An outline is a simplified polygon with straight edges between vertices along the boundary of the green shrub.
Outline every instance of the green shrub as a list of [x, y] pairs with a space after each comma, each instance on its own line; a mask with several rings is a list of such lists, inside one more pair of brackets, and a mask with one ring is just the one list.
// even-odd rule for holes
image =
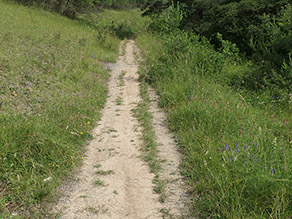
[[[287, 0], [276, 1], [272, 0], [267, 1], [261, 0], [232, 1], [228, 0], [219, 1], [207, 0], [198, 0], [194, 1], [182, 0], [177, 6], [174, 4], [171, 10], [180, 10], [183, 17], [180, 21], [180, 29], [191, 31], [199, 34], [208, 38], [218, 51], [223, 52], [222, 48], [225, 46], [218, 37], [218, 33], [226, 40], [230, 42], [235, 43], [241, 54], [254, 62], [255, 67], [247, 71], [243, 81], [249, 82], [241, 85], [254, 91], [277, 87], [277, 89], [282, 89], [281, 94], [286, 90], [291, 93], [291, 88], [292, 76], [290, 64], [290, 59], [292, 48], [291, 13], [291, 2]], [[153, 21], [154, 30], [165, 31], [169, 31], [168, 24], [170, 19], [166, 16], [159, 16], [170, 9], [166, 9], [170, 1], [157, 1], [161, 3], [148, 8], [147, 13], [154, 13], [158, 17]], [[285, 97], [289, 94], [286, 92]], [[153, 7], [158, 6], [158, 9]]]
[[[292, 156], [290, 131], [292, 127], [290, 123], [291, 115], [289, 111], [276, 108], [277, 97], [264, 96], [271, 103], [265, 102], [260, 108], [258, 103], [253, 106], [248, 102], [248, 96], [243, 93], [238, 93], [222, 82], [226, 79], [226, 69], [232, 72], [232, 68], [242, 73], [251, 67], [237, 64], [232, 57], [233, 52], [236, 59], [236, 49], [233, 45], [223, 41], [222, 54], [214, 49], [207, 41], [198, 36], [183, 32], [176, 32], [170, 35], [156, 35], [144, 34], [138, 38], [138, 43], [143, 48], [149, 70], [147, 76], [149, 80], [157, 89], [160, 96], [160, 105], [168, 114], [169, 126], [174, 131], [183, 153], [182, 171], [190, 187], [190, 191], [194, 200], [192, 207], [194, 217], [209, 218], [268, 218], [284, 218], [292, 216], [291, 199], [291, 164]], [[229, 76], [235, 80], [236, 72]], [[256, 98], [254, 102], [260, 102]]]
[[290, 4], [286, 9], [282, 11], [281, 16], [273, 21], [266, 24], [267, 28], [266, 33], [267, 36], [261, 38], [253, 41], [251, 41], [251, 45], [254, 50], [254, 58], [257, 62], [259, 66], [258, 72], [254, 72], [254, 77], [262, 78], [262, 80], [258, 82], [263, 86], [268, 86], [270, 87], [277, 86], [278, 89], [285, 88], [291, 90], [292, 75], [291, 66], [292, 42], [292, 19], [291, 21], [292, 13], [292, 7]]
[[82, 13], [86, 9], [93, 6], [94, 0], [15, 0], [15, 1], [25, 5], [33, 5], [43, 7], [43, 8], [52, 10], [66, 16], [70, 18], [76, 18], [78, 14]]
[[177, 6], [175, 8], [173, 3], [172, 5], [162, 12], [162, 13], [158, 15], [154, 15], [152, 21], [153, 21], [149, 27], [151, 29], [155, 31], [166, 33], [170, 33], [175, 31], [178, 30], [179, 27], [183, 18], [183, 12], [180, 8], [180, 4], [177, 4]]
[[131, 9], [139, 7], [143, 7], [146, 5], [147, 5], [153, 1], [149, 0], [96, 0], [95, 3], [96, 4], [106, 8], [119, 9]]

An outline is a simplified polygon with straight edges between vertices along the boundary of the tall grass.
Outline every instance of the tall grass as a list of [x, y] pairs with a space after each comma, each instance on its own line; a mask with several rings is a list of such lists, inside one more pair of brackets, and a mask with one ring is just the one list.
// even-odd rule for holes
[[[196, 36], [180, 32], [176, 32], [169, 35], [158, 35], [146, 33], [139, 36], [137, 42], [144, 52], [148, 69], [148, 81], [156, 87], [161, 98], [160, 106], [164, 108], [168, 114], [170, 128], [174, 131], [184, 153], [182, 171], [191, 187], [191, 191], [193, 198], [193, 215], [205, 218], [210, 217], [219, 218], [286, 218], [292, 216], [291, 166], [292, 158], [291, 114], [289, 110], [272, 105], [274, 97], [265, 96], [270, 102], [265, 102], [265, 106], [249, 103], [243, 93], [239, 93], [226, 84], [223, 84], [221, 78], [228, 78], [224, 75], [232, 70], [225, 70], [239, 64], [231, 56], [223, 53], [216, 52], [207, 41]], [[250, 93], [249, 98], [256, 96]]]
[[[54, 196], [52, 192], [61, 181], [82, 159], [83, 153], [82, 145], [91, 138], [90, 132], [99, 116], [99, 112], [105, 102], [107, 90], [106, 85], [108, 74], [103, 67], [103, 62], [114, 62], [118, 54], [118, 49], [121, 38], [134, 34], [137, 28], [138, 16], [137, 11], [121, 12], [106, 11], [91, 17], [85, 16], [73, 21], [61, 16], [37, 9], [23, 7], [16, 4], [0, 1], [0, 124], [0, 218], [16, 213], [21, 217], [39, 217], [43, 210], [47, 201], [51, 201]], [[128, 17], [127, 26], [123, 23]]]

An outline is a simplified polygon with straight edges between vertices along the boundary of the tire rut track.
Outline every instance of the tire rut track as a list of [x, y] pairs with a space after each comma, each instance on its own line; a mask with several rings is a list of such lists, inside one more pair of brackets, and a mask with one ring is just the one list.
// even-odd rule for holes
[[[139, 87], [137, 71], [138, 67], [135, 63], [133, 53], [134, 41], [130, 40], [126, 46], [126, 55], [118, 59], [117, 63], [111, 65], [111, 77], [109, 81], [109, 96], [102, 114], [102, 118], [98, 125], [93, 131], [94, 140], [89, 143], [84, 161], [82, 166], [76, 177], [77, 181], [63, 189], [65, 195], [59, 202], [54, 211], [60, 212], [60, 218], [115, 218], [119, 219], [124, 218], [161, 218], [159, 211], [161, 205], [158, 200], [158, 195], [153, 193], [152, 186], [153, 174], [150, 173], [148, 167], [139, 157], [140, 154], [139, 147], [142, 143], [140, 139], [140, 134], [137, 121], [134, 117], [132, 112], [140, 100], [139, 93]], [[98, 169], [106, 171], [112, 170], [113, 174], [103, 175], [97, 175], [95, 165], [101, 166]], [[123, 71], [126, 72], [124, 77], [125, 83], [124, 87], [119, 85], [119, 76]], [[116, 98], [121, 96], [121, 103], [117, 104]], [[93, 183], [97, 180], [101, 185], [98, 186]]]
[[[134, 53], [137, 49], [133, 40], [129, 40], [125, 49], [127, 54], [119, 57], [117, 63], [107, 65], [111, 71], [111, 75], [108, 86], [108, 98], [102, 114], [102, 118], [92, 133], [94, 138], [87, 146], [82, 167], [78, 171], [74, 181], [67, 182], [60, 190], [63, 195], [53, 210], [56, 214], [65, 219], [84, 218], [140, 219], [144, 218], [153, 219], [164, 217], [160, 211], [166, 206], [159, 202], [159, 195], [154, 193], [152, 182], [155, 176], [151, 173], [147, 164], [141, 160], [141, 128], [133, 114], [133, 111], [141, 100], [139, 95], [138, 66], [135, 61]], [[176, 208], [177, 204], [168, 204], [171, 202], [181, 202], [173, 196], [180, 195], [184, 192], [179, 192], [174, 192], [170, 200], [175, 200], [168, 203], [167, 207], [175, 207], [174, 213], [178, 214], [182, 207]], [[168, 150], [166, 146], [166, 149], [161, 149], [162, 154]], [[172, 188], [179, 184], [172, 184]], [[180, 162], [177, 158], [175, 163]], [[155, 108], [153, 112], [159, 110]], [[169, 176], [169, 171], [165, 173]], [[165, 137], [169, 138], [169, 136], [163, 135]], [[161, 132], [158, 128], [156, 131]], [[174, 168], [178, 167], [177, 163]], [[120, 80], [124, 80], [122, 84]], [[174, 153], [173, 149], [170, 153]]]

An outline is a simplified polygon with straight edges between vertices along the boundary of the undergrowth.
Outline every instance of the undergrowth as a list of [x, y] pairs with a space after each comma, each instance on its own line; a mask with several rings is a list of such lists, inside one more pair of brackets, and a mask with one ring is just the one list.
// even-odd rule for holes
[[[292, 144], [291, 130], [292, 126], [290, 109], [284, 108], [277, 105], [272, 97], [262, 94], [267, 101], [263, 105], [250, 103], [249, 99], [256, 99], [256, 94], [248, 93], [248, 91], [239, 92], [223, 82], [228, 78], [224, 75], [228, 66], [241, 65], [236, 59], [235, 51], [228, 50], [219, 52], [214, 50], [208, 41], [196, 35], [175, 30], [167, 35], [149, 32], [140, 35], [137, 40], [146, 61], [143, 65], [148, 67], [147, 81], [155, 86], [160, 96], [160, 106], [166, 110], [171, 130], [175, 132], [178, 141], [184, 153], [182, 172], [190, 186], [194, 201], [192, 205], [193, 215], [204, 218], [244, 218], [286, 218], [292, 216], [291, 170]], [[242, 68], [248, 67], [242, 64]], [[233, 46], [229, 45], [227, 49]]]

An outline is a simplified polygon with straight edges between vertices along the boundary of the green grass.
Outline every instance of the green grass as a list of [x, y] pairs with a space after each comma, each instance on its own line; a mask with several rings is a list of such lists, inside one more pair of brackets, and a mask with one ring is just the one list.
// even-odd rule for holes
[[97, 164], [93, 166], [95, 167], [93, 168], [97, 168], [97, 169], [101, 167], [101, 164]]
[[121, 56], [125, 56], [126, 52], [126, 46], [128, 42], [127, 38], [126, 40], [125, 38], [122, 45], [122, 51]]
[[231, 61], [214, 50], [204, 40], [200, 42], [196, 36], [191, 37], [184, 34], [161, 36], [157, 37], [152, 34], [146, 33], [141, 35], [136, 39], [143, 52], [148, 70], [144, 78], [155, 86], [161, 98], [160, 104], [168, 113], [169, 126], [175, 133], [183, 153], [182, 172], [191, 188], [193, 199], [192, 210], [194, 216], [205, 218], [209, 217], [220, 218], [286, 218], [292, 216], [292, 209], [291, 205], [292, 195], [291, 169], [292, 161], [291, 113], [290, 109], [280, 107], [273, 102], [273, 97], [265, 96], [267, 101], [262, 104], [254, 104], [248, 100], [251, 99], [256, 102], [257, 95], [243, 91], [238, 92], [231, 87], [221, 82], [218, 78], [224, 78], [224, 71], [230, 65]]
[[142, 100], [138, 105], [134, 112], [140, 124], [143, 127], [142, 136], [143, 141], [144, 145], [144, 149], [143, 147], [144, 154], [143, 156], [145, 161], [149, 164], [150, 170], [153, 173], [158, 174], [161, 169], [161, 167], [158, 154], [157, 143], [155, 140], [155, 134], [153, 129], [152, 120], [152, 115], [150, 111], [149, 112], [150, 106], [150, 100], [148, 90], [148, 86], [145, 81], [145, 79], [143, 75], [145, 69], [141, 69], [140, 72], [140, 78], [139, 76], [140, 84], [140, 95], [142, 99]]
[[88, 210], [91, 214], [98, 215], [99, 211], [100, 210], [98, 210], [94, 207], [90, 206], [89, 208], [88, 206]]
[[116, 132], [118, 131], [112, 128], [111, 129], [110, 127], [109, 132]]
[[119, 86], [125, 86], [124, 77], [126, 73], [126, 71], [122, 71], [120, 75], [119, 76]]
[[[106, 83], [108, 78], [108, 72], [104, 70], [102, 62], [115, 62], [118, 55], [119, 44], [122, 39], [136, 33], [144, 21], [137, 19], [139, 13], [135, 11], [106, 11], [89, 17], [85, 15], [75, 20], [70, 20], [64, 17], [38, 9], [25, 7], [12, 3], [0, 1], [0, 115], [0, 217], [9, 217], [13, 211], [24, 217], [44, 217], [46, 213], [46, 204], [54, 199], [54, 190], [69, 173], [73, 168], [80, 164], [83, 157], [83, 144], [91, 138], [90, 132], [100, 116], [99, 111], [103, 107], [107, 93]], [[52, 180], [44, 180], [51, 176]]]
[[113, 170], [106, 170], [108, 171], [103, 170], [100, 170], [96, 171], [96, 174], [99, 175], [109, 175], [114, 173]]
[[123, 101], [121, 96], [118, 96], [116, 99], [116, 104], [118, 105], [122, 105], [122, 103]]
[[98, 205], [98, 210], [97, 207], [93, 207], [93, 206], [88, 207], [88, 211], [92, 214], [97, 215], [101, 214], [105, 214], [110, 210], [103, 205], [99, 206]]
[[[152, 124], [153, 120], [153, 116], [150, 110], [151, 101], [149, 95], [148, 86], [145, 80], [146, 70], [140, 62], [139, 77], [140, 85], [140, 95], [142, 99], [138, 106], [134, 111], [137, 118], [139, 122], [143, 129], [142, 132], [143, 147], [142, 149], [143, 153], [142, 157], [149, 166], [151, 172], [155, 174], [155, 178], [153, 181], [154, 186], [153, 190], [159, 195], [159, 201], [164, 203], [166, 198], [166, 180], [161, 179], [160, 175], [162, 170], [162, 166], [161, 165], [162, 161], [159, 156], [158, 144], [155, 139], [155, 135]], [[138, 59], [138, 56], [135, 57]]]
[[103, 181], [99, 179], [98, 179], [94, 181], [94, 185], [97, 186], [103, 186], [101, 187], [105, 186], [104, 181]]

